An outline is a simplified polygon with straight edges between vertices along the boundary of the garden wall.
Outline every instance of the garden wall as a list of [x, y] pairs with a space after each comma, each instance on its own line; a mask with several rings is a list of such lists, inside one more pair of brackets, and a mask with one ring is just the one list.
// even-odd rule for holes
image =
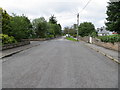
[[45, 38], [36, 38], [34, 39], [29, 39], [27, 40], [34, 41], [43, 41], [47, 39]]
[[85, 36], [87, 37], [79, 37], [79, 40], [86, 41], [84, 42], [89, 42], [89, 37]]
[[2, 50], [10, 49], [13, 48], [22, 46], [30, 44], [30, 41], [22, 41], [24, 42], [20, 42], [11, 44], [7, 44], [3, 46], [2, 45]]
[[55, 38], [35, 38], [33, 39], [23, 39], [23, 40], [36, 41], [43, 41], [53, 39]]
[[[92, 43], [99, 46], [109, 49], [117, 51], [120, 51], [120, 42], [117, 42], [113, 44], [114, 43], [110, 43], [100, 42], [102, 41], [96, 38], [92, 38]], [[86, 42], [89, 42], [89, 37], [80, 37], [79, 39]]]

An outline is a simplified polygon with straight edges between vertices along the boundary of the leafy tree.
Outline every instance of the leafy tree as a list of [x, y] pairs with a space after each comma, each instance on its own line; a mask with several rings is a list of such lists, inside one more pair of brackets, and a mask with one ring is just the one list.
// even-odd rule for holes
[[62, 33], [61, 29], [61, 25], [59, 24], [53, 24], [49, 23], [49, 27], [48, 32], [49, 34], [54, 35], [54, 37], [61, 35], [61, 31]]
[[81, 23], [79, 26], [79, 29], [78, 29], [80, 37], [81, 35], [82, 37], [91, 35], [94, 31], [95, 33], [95, 28], [93, 24], [90, 22], [83, 22], [85, 23]]
[[15, 37], [16, 40], [21, 41], [21, 39], [26, 39], [30, 37], [33, 32], [32, 31], [32, 26], [30, 20], [29, 21], [28, 17], [24, 16], [25, 15], [19, 16], [14, 15], [11, 19], [10, 23], [11, 29], [12, 27], [11, 32], [9, 32], [10, 35]]
[[1, 7], [0, 9], [0, 33], [2, 33], [2, 11], [3, 11]]
[[74, 27], [65, 27], [64, 30], [64, 34], [69, 34], [74, 37], [76, 37], [77, 33]]
[[0, 10], [2, 13], [2, 33], [5, 34], [9, 35], [10, 36], [14, 36], [16, 40], [21, 41], [21, 39], [28, 38], [31, 36], [32, 32], [32, 26], [30, 21], [27, 17], [23, 15], [21, 16], [16, 16], [14, 13], [13, 16], [11, 16], [5, 11], [7, 10], [3, 10], [1, 7]]
[[49, 24], [48, 33], [48, 34], [56, 36], [55, 35], [55, 25], [57, 24], [53, 24], [49, 23], [48, 26]]
[[34, 19], [32, 22], [33, 27], [35, 34], [36, 32], [37, 37], [41, 38], [45, 38], [46, 37], [47, 29], [48, 29], [47, 22], [44, 17], [39, 17], [41, 18]]
[[49, 22], [46, 21], [44, 17], [38, 18], [33, 20], [32, 23], [34, 31], [37, 37], [42, 38], [49, 37], [50, 35], [50, 38], [52, 34], [55, 38], [56, 36], [61, 34], [61, 25], [56, 23], [58, 22], [56, 20], [55, 22], [55, 17], [53, 16], [51, 17]]
[[69, 27], [65, 27], [63, 33], [65, 34], [69, 34]]
[[76, 30], [75, 29], [71, 27], [72, 28], [66, 27], [64, 29], [64, 34], [70, 34], [72, 36], [76, 34]]
[[108, 30], [110, 31], [114, 31], [118, 33], [120, 33], [120, 1], [118, 2], [111, 2], [107, 3], [109, 4], [107, 7], [107, 16], [109, 16], [105, 19], [107, 19], [106, 25]]
[[98, 36], [98, 32], [96, 31], [97, 32], [92, 32], [91, 36], [93, 37], [97, 37]]
[[62, 31], [61, 30], [61, 25], [56, 23], [58, 22], [57, 21], [55, 16], [53, 14], [49, 19], [49, 26], [48, 33], [52, 35], [54, 35], [54, 37], [58, 36], [59, 34], [60, 36]]
[[55, 36], [61, 35], [61, 28], [59, 24], [54, 24], [54, 28]]
[[77, 33], [75, 29], [71, 28], [70, 28], [69, 32], [71, 36], [75, 36]]
[[61, 35], [62, 33], [62, 28], [60, 24], [56, 24], [58, 25], [58, 35]]
[[0, 10], [2, 14], [2, 33], [5, 34], [9, 35], [9, 31], [10, 33], [12, 29], [11, 30], [10, 24], [11, 16], [5, 11], [7, 10], [3, 10], [1, 7]]

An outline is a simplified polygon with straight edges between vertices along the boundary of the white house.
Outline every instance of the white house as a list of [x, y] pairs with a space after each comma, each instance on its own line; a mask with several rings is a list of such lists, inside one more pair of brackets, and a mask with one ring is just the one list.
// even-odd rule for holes
[[100, 28], [97, 28], [98, 36], [101, 36], [112, 35], [113, 32], [107, 31], [105, 27], [104, 26]]

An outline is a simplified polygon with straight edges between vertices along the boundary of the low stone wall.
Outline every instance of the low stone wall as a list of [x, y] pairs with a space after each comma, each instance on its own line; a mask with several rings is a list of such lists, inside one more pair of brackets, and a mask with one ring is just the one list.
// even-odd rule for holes
[[[110, 43], [100, 42], [102, 41], [96, 38], [92, 38], [92, 43], [99, 46], [109, 49], [117, 51], [120, 51], [120, 42], [117, 42], [113, 44], [114, 43]], [[86, 42], [89, 42], [89, 37], [80, 37], [79, 39]]]
[[92, 42], [94, 43], [92, 44], [95, 44], [99, 46], [101, 46], [105, 48], [117, 51], [120, 51], [119, 44], [120, 46], [120, 43], [118, 42], [117, 42], [113, 44], [114, 43], [109, 43], [101, 42], [99, 39], [93, 38]]
[[24, 42], [20, 42], [11, 44], [7, 44], [2, 47], [2, 51], [3, 50], [9, 49], [22, 46], [30, 44], [30, 41], [22, 41]]
[[79, 37], [79, 40], [86, 41], [84, 42], [89, 42], [89, 37], [85, 36], [87, 37]]
[[33, 41], [42, 41], [54, 39], [55, 38], [36, 38], [32, 39], [23, 39], [24, 42], [24, 40]]
[[47, 39], [45, 38], [37, 38], [33, 39], [27, 39], [30, 41], [43, 41]]

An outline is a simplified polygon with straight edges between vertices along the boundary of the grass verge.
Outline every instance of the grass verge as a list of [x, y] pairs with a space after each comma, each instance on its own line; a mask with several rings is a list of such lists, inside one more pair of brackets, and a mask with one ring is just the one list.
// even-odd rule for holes
[[67, 40], [75, 41], [79, 41], [71, 37], [66, 37]]

